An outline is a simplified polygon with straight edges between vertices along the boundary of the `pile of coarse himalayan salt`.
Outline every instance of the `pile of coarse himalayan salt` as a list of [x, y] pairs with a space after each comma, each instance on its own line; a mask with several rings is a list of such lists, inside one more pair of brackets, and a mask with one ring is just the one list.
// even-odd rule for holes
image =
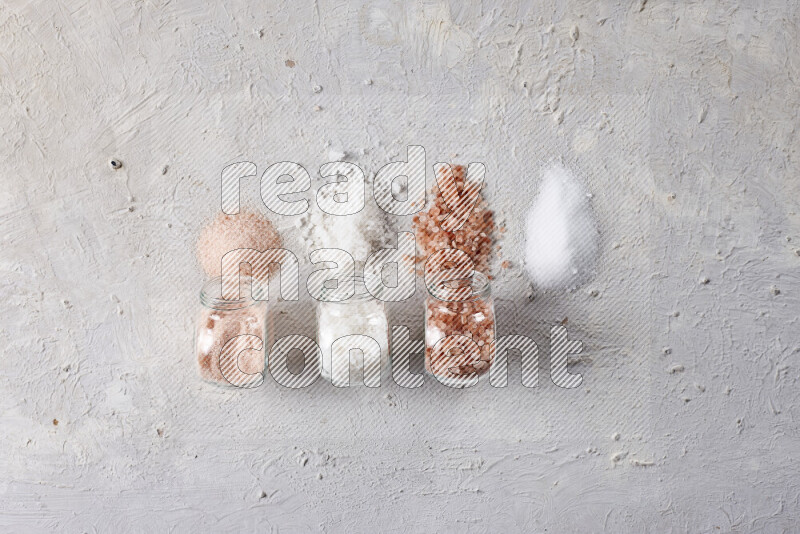
[[573, 287], [582, 282], [591, 275], [598, 256], [599, 233], [590, 202], [591, 196], [582, 184], [570, 171], [560, 164], [554, 164], [543, 171], [542, 186], [526, 217], [526, 242], [525, 249], [526, 269], [533, 282], [542, 289], [553, 289]]
[[272, 224], [266, 217], [248, 210], [243, 210], [235, 215], [220, 213], [202, 231], [197, 242], [197, 257], [206, 274], [213, 278], [221, 275], [221, 261], [224, 254], [230, 251], [242, 248], [251, 248], [261, 251], [282, 247], [281, 237]]
[[[469, 216], [460, 229], [453, 231], [447, 231], [442, 228], [442, 222], [450, 212], [437, 186], [432, 189], [434, 199], [430, 209], [413, 217], [413, 225], [418, 250], [417, 263], [419, 267], [423, 266], [429, 255], [441, 249], [459, 249], [466, 253], [474, 263], [474, 269], [487, 275], [491, 280], [490, 269], [493, 247], [493, 235], [496, 228], [493, 214], [482, 195], [478, 199]], [[465, 190], [465, 167], [461, 165], [453, 165], [453, 170], [456, 186], [463, 196], [467, 194]], [[505, 232], [502, 227], [499, 232]]]

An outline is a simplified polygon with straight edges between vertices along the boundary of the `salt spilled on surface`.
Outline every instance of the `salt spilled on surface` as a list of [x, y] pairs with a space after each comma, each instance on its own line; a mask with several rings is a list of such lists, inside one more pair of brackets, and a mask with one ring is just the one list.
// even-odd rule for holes
[[599, 235], [590, 200], [591, 196], [577, 177], [561, 164], [555, 163], [543, 170], [540, 190], [526, 216], [525, 267], [535, 285], [542, 289], [557, 289], [572, 288], [587, 280], [593, 272], [597, 260]]

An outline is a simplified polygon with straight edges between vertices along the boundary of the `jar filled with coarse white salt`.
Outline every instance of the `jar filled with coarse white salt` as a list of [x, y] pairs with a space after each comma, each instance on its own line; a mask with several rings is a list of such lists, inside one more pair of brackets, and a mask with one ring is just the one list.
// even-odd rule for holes
[[[333, 290], [322, 288], [318, 297], [317, 312], [318, 332], [317, 341], [322, 352], [321, 373], [324, 378], [331, 381], [335, 386], [342, 387], [362, 382], [369, 387], [379, 387], [382, 369], [388, 369], [389, 359], [388, 323], [384, 302], [376, 298], [367, 291], [363, 277], [355, 276], [352, 280], [348, 280]], [[336, 297], [349, 287], [355, 286], [355, 293], [344, 301]]]

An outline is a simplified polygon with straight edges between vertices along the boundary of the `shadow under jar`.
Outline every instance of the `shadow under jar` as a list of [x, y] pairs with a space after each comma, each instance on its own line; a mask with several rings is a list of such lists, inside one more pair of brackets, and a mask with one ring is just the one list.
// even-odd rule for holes
[[471, 286], [472, 295], [464, 301], [452, 302], [446, 301], [442, 291], [435, 288], [429, 288], [430, 295], [426, 298], [425, 333], [425, 370], [447, 385], [458, 387], [470, 386], [476, 379], [487, 375], [494, 360], [494, 342], [496, 331], [494, 306], [488, 277], [482, 273], [474, 271], [470, 280], [460, 281], [462, 286]]
[[[262, 344], [267, 342], [267, 302], [263, 300], [254, 300], [251, 296], [249, 278], [243, 278], [242, 294], [248, 296], [235, 300], [225, 300], [221, 298], [221, 278], [217, 277], [205, 283], [200, 293], [200, 310], [198, 316], [196, 334], [196, 353], [199, 375], [204, 381], [223, 386], [240, 387], [254, 380], [255, 375], [265, 373], [265, 354]], [[232, 339], [243, 335], [257, 336], [261, 341], [262, 350], [243, 350], [235, 357], [224, 360], [224, 375], [220, 365], [220, 358], [223, 347]], [[251, 338], [248, 345], [258, 342]]]

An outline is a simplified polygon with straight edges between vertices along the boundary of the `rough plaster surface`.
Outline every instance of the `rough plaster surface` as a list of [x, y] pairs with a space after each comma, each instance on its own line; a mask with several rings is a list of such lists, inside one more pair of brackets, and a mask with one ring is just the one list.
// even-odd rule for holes
[[[11, 2], [0, 5], [0, 253], [3, 354], [0, 366], [0, 531], [134, 531], [521, 532], [791, 532], [800, 518], [798, 409], [800, 280], [798, 7], [788, 0], [741, 2], [451, 2], [302, 3], [137, 1]], [[509, 388], [453, 391], [427, 381], [423, 389], [338, 390], [320, 382], [305, 391], [283, 390], [270, 379], [256, 391], [229, 391], [201, 384], [193, 370], [192, 331], [202, 277], [192, 251], [200, 227], [218, 205], [219, 172], [228, 163], [250, 159], [260, 168], [279, 160], [299, 161], [314, 174], [331, 152], [343, 151], [370, 173], [404, 155], [407, 144], [422, 144], [434, 161], [485, 162], [490, 199], [509, 225], [504, 251], [515, 266], [495, 282], [501, 333], [527, 333], [547, 351], [547, 329], [567, 317], [570, 336], [584, 341], [584, 353], [571, 367], [585, 378], [578, 390], [562, 390], [549, 383], [545, 361], [537, 389], [525, 389], [512, 374]], [[540, 164], [559, 158], [582, 174], [590, 188], [603, 239], [597, 277], [574, 291], [529, 294], [520, 272], [522, 214], [536, 192]], [[278, 333], [313, 333], [312, 304], [304, 299], [279, 314]], [[390, 319], [421, 329], [420, 299], [390, 309]], [[292, 221], [279, 221], [291, 246], [297, 245]], [[256, 181], [246, 183], [245, 197], [257, 200]]]

